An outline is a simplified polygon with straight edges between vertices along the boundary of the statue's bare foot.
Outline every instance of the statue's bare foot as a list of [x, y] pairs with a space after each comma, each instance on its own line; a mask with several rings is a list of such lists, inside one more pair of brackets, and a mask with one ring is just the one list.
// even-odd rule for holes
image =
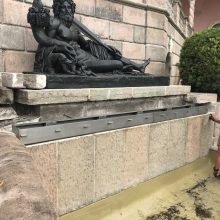
[[145, 73], [146, 66], [147, 67], [150, 63], [150, 59], [146, 60], [143, 64], [140, 65], [140, 72]]

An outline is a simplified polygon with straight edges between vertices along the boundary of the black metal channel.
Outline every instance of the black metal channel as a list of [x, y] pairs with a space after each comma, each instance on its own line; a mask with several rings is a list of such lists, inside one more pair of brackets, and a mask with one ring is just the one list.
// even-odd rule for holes
[[153, 110], [149, 110], [140, 112], [128, 112], [121, 114], [107, 115], [107, 116], [87, 118], [75, 119], [73, 120], [71, 119], [63, 121], [49, 122], [30, 123], [19, 125], [13, 125], [13, 131], [20, 140], [26, 145], [44, 142], [61, 139], [83, 135], [106, 131], [135, 126], [140, 125], [153, 123], [165, 121], [175, 119], [188, 117], [197, 115], [206, 114], [208, 111], [208, 103], [202, 103], [204, 104], [199, 104], [179, 106], [170, 108], [166, 108]]

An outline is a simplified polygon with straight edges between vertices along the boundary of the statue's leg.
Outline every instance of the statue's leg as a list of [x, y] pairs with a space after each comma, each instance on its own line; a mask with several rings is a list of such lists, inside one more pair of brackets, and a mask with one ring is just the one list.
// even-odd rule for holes
[[85, 62], [86, 66], [94, 72], [97, 73], [107, 72], [111, 72], [115, 70], [122, 70], [123, 68], [123, 63], [121, 61], [117, 60], [96, 60], [92, 61], [87, 61]]
[[144, 63], [140, 64], [134, 62], [126, 58], [122, 57], [121, 60], [124, 65], [125, 69], [127, 65], [129, 69], [129, 67], [130, 67], [143, 73], [145, 72], [146, 66], [150, 63], [150, 59], [146, 60]]

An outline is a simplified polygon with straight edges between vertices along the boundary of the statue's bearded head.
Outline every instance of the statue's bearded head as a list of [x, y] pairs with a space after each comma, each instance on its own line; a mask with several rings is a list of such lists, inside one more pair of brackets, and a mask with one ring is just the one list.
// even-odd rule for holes
[[58, 18], [62, 23], [68, 27], [70, 27], [72, 25], [73, 17], [74, 19], [75, 8], [76, 6], [73, 0], [54, 0], [53, 3], [53, 7], [54, 17]]

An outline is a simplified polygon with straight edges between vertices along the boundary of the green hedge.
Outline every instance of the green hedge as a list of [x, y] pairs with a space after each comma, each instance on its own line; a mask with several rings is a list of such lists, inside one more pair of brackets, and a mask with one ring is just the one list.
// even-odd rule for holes
[[182, 80], [182, 84], [187, 85], [191, 85], [193, 92], [198, 92], [217, 93], [220, 99], [220, 28], [214, 28], [196, 34], [186, 40], [183, 46], [181, 51], [179, 67], [180, 71], [180, 77]]

